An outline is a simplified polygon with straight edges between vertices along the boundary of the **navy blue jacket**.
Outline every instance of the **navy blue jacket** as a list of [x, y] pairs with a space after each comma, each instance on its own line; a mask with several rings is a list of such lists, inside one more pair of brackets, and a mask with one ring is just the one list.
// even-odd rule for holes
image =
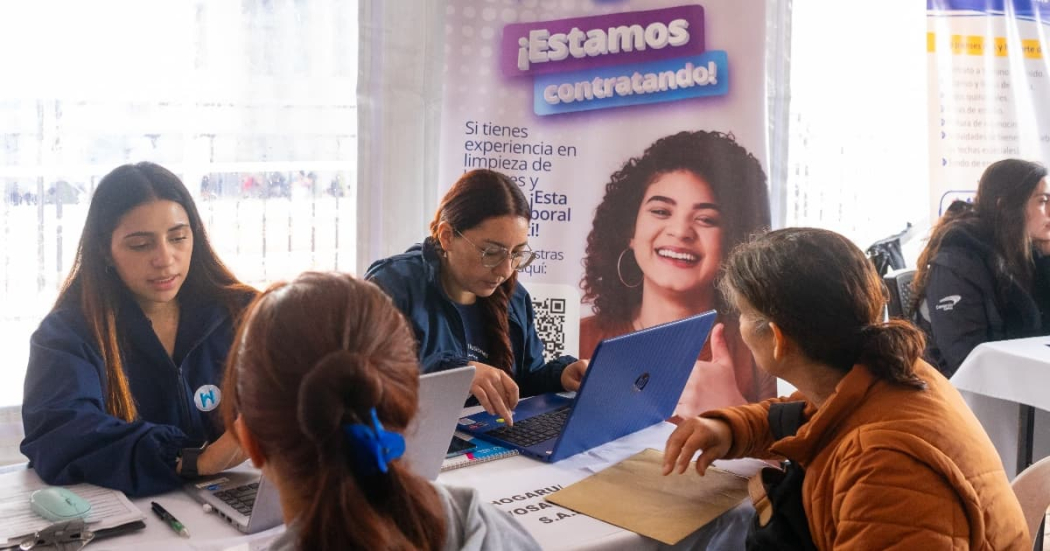
[[[370, 266], [365, 277], [385, 291], [411, 324], [417, 340], [422, 371], [428, 373], [466, 365], [469, 361], [466, 353], [465, 330], [461, 316], [441, 285], [439, 276], [441, 265], [436, 249], [429, 238], [424, 244], [416, 244], [404, 253], [377, 261]], [[530, 296], [521, 284], [517, 283], [508, 307], [510, 339], [514, 360], [514, 377], [522, 397], [563, 390], [560, 380], [563, 370], [577, 359], [571, 356], [562, 356], [549, 362], [544, 362], [543, 347], [534, 326], [535, 315]]]
[[959, 225], [944, 236], [941, 247], [930, 263], [925, 291], [920, 310], [914, 317], [916, 323], [926, 331], [928, 336], [926, 359], [947, 377], [951, 377], [974, 348], [985, 342], [1050, 334], [1050, 258], [1035, 253], [1034, 280], [1031, 288], [1024, 288], [1013, 278], [1001, 275], [1002, 271], [995, 268], [1004, 263], [996, 253], [989, 233], [972, 225]]
[[[170, 491], [185, 482], [174, 472], [178, 450], [216, 440], [223, 432], [219, 412], [208, 399], [203, 412], [194, 401], [196, 391], [207, 384], [221, 387], [224, 363], [234, 337], [234, 323], [225, 305], [203, 301], [197, 302], [180, 297], [180, 316], [173, 358], [167, 354], [144, 313], [129, 295], [119, 305], [116, 322], [125, 373], [140, 417], [129, 423], [107, 413], [105, 403], [107, 378], [100, 351], [78, 304], [67, 304], [49, 313], [31, 338], [31, 348], [24, 389], [23, 420], [26, 435], [20, 447], [44, 482], [57, 485], [86, 482], [120, 490], [135, 497]], [[221, 393], [214, 392], [215, 403], [221, 401]]]

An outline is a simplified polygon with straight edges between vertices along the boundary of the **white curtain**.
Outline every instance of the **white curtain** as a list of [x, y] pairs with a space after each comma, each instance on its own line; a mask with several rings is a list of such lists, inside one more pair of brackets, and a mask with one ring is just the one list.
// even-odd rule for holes
[[[929, 226], [927, 158], [926, 35], [925, 5], [921, 2], [894, 0], [876, 5], [826, 0], [809, 0], [793, 3], [790, 78], [790, 111], [787, 162], [782, 199], [786, 207], [784, 225], [821, 227], [842, 233], [862, 248], [902, 230], [910, 221], [920, 231]], [[914, 238], [905, 248], [905, 258], [912, 266], [922, 240]]]
[[396, 2], [365, 0], [360, 5], [360, 56], [358, 90], [359, 127], [357, 272], [361, 275], [374, 260], [400, 252], [425, 237], [429, 220], [436, 208], [438, 152], [443, 60], [445, 2], [438, 0], [400, 0]]

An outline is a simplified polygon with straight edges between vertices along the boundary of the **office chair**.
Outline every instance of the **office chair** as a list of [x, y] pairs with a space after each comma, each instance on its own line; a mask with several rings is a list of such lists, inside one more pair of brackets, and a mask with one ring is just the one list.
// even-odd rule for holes
[[[1048, 506], [1050, 506], [1050, 456], [1037, 462], [1028, 467], [1023, 471], [1012, 481], [1011, 486], [1020, 503], [1023, 512], [1028, 525], [1033, 544], [1042, 542], [1042, 525], [1046, 515]], [[1041, 550], [1041, 545], [1037, 548]]]
[[865, 254], [871, 260], [880, 276], [884, 276], [889, 270], [901, 269], [905, 268], [905, 260], [900, 246], [911, 239], [914, 229], [913, 225], [909, 222], [904, 230], [887, 238], [877, 241], [867, 248]]
[[912, 294], [912, 282], [914, 278], [916, 269], [905, 269], [893, 270], [883, 276], [883, 280], [889, 292], [889, 300], [887, 306], [887, 312], [890, 318], [902, 318], [911, 319], [910, 305]]

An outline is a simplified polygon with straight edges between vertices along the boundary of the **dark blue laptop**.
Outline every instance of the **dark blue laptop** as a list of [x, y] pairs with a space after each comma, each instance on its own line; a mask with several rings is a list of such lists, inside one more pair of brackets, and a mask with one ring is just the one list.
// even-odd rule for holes
[[596, 348], [580, 388], [574, 399], [555, 393], [545, 394], [521, 401], [514, 412], [514, 427], [508, 427], [500, 417], [483, 412], [459, 420], [459, 429], [541, 460], [554, 462], [598, 446], [663, 421], [672, 415], [691, 372], [715, 322], [716, 312], [710, 312], [604, 340]]

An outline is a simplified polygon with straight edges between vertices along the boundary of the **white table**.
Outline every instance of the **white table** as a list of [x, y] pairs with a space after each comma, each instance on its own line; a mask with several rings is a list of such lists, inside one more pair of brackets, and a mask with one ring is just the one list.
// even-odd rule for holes
[[[512, 457], [443, 472], [437, 481], [450, 485], [475, 487], [486, 501], [509, 513], [531, 533], [545, 550], [565, 550], [612, 549], [637, 550], [667, 548], [653, 540], [547, 502], [543, 496], [611, 466], [647, 448], [662, 449], [674, 425], [662, 423], [655, 426], [552, 464], [521, 456]], [[717, 526], [702, 530], [679, 543], [673, 549], [705, 549], [711, 534], [725, 530], [744, 534], [754, 511], [747, 499], [741, 505], [716, 520]], [[754, 460], [717, 461], [716, 466], [749, 476], [767, 464]], [[698, 476], [693, 470], [681, 475], [683, 484]]]
[[[653, 540], [546, 502], [541, 494], [567, 486], [647, 448], [662, 449], [674, 425], [662, 423], [655, 426], [553, 464], [518, 456], [444, 472], [437, 480], [443, 484], [476, 487], [483, 498], [515, 517], [540, 543], [545, 550], [572, 549], [634, 550], [666, 549]], [[208, 551], [260, 551], [284, 530], [282, 526], [247, 537], [216, 515], [205, 513], [200, 505], [184, 492], [179, 490], [162, 495], [131, 500], [145, 515], [146, 528], [131, 534], [96, 540], [87, 547], [91, 550]], [[717, 525], [688, 537], [671, 549], [704, 549], [711, 534], [744, 533], [753, 513], [750, 503], [746, 501], [712, 523]], [[150, 510], [150, 501], [157, 501], [185, 525], [191, 534], [189, 539], [180, 538]], [[750, 476], [765, 464], [754, 460], [716, 461], [719, 467]], [[25, 468], [23, 464], [0, 468], [0, 473]], [[685, 483], [697, 476], [693, 470], [681, 476]]]
[[[133, 499], [132, 503], [146, 514], [146, 529], [133, 535], [100, 540], [97, 547], [99, 551], [104, 549], [123, 550], [174, 551], [178, 550], [215, 551], [231, 550], [246, 551], [262, 548], [285, 530], [283, 525], [252, 535], [245, 535], [214, 513], [205, 513], [200, 504], [182, 490], [154, 497]], [[192, 536], [188, 539], [178, 537], [170, 527], [151, 512], [150, 501], [156, 501], [184, 524]], [[92, 543], [87, 549], [94, 550], [97, 543]]]
[[[127, 551], [146, 549], [150, 551], [221, 551], [225, 550], [252, 551], [265, 548], [265, 544], [278, 536], [284, 529], [283, 525], [260, 533], [248, 536], [243, 534], [215, 514], [205, 513], [201, 505], [183, 491], [177, 490], [166, 494], [130, 500], [144, 515], [145, 528], [129, 534], [95, 540], [85, 548], [94, 551], [116, 550]], [[184, 524], [191, 535], [189, 539], [178, 537], [171, 528], [151, 511], [150, 501], [156, 501]], [[0, 467], [0, 474], [26, 469], [26, 464]], [[247, 463], [237, 469], [250, 469]]]
[[993, 441], [1011, 478], [1032, 463], [1035, 438], [1036, 407], [1040, 410], [1039, 415], [1042, 427], [1050, 427], [1043, 418], [1050, 415], [1050, 374], [1050, 337], [1029, 338], [982, 343], [971, 352], [951, 379], [954, 386], [959, 389]]

